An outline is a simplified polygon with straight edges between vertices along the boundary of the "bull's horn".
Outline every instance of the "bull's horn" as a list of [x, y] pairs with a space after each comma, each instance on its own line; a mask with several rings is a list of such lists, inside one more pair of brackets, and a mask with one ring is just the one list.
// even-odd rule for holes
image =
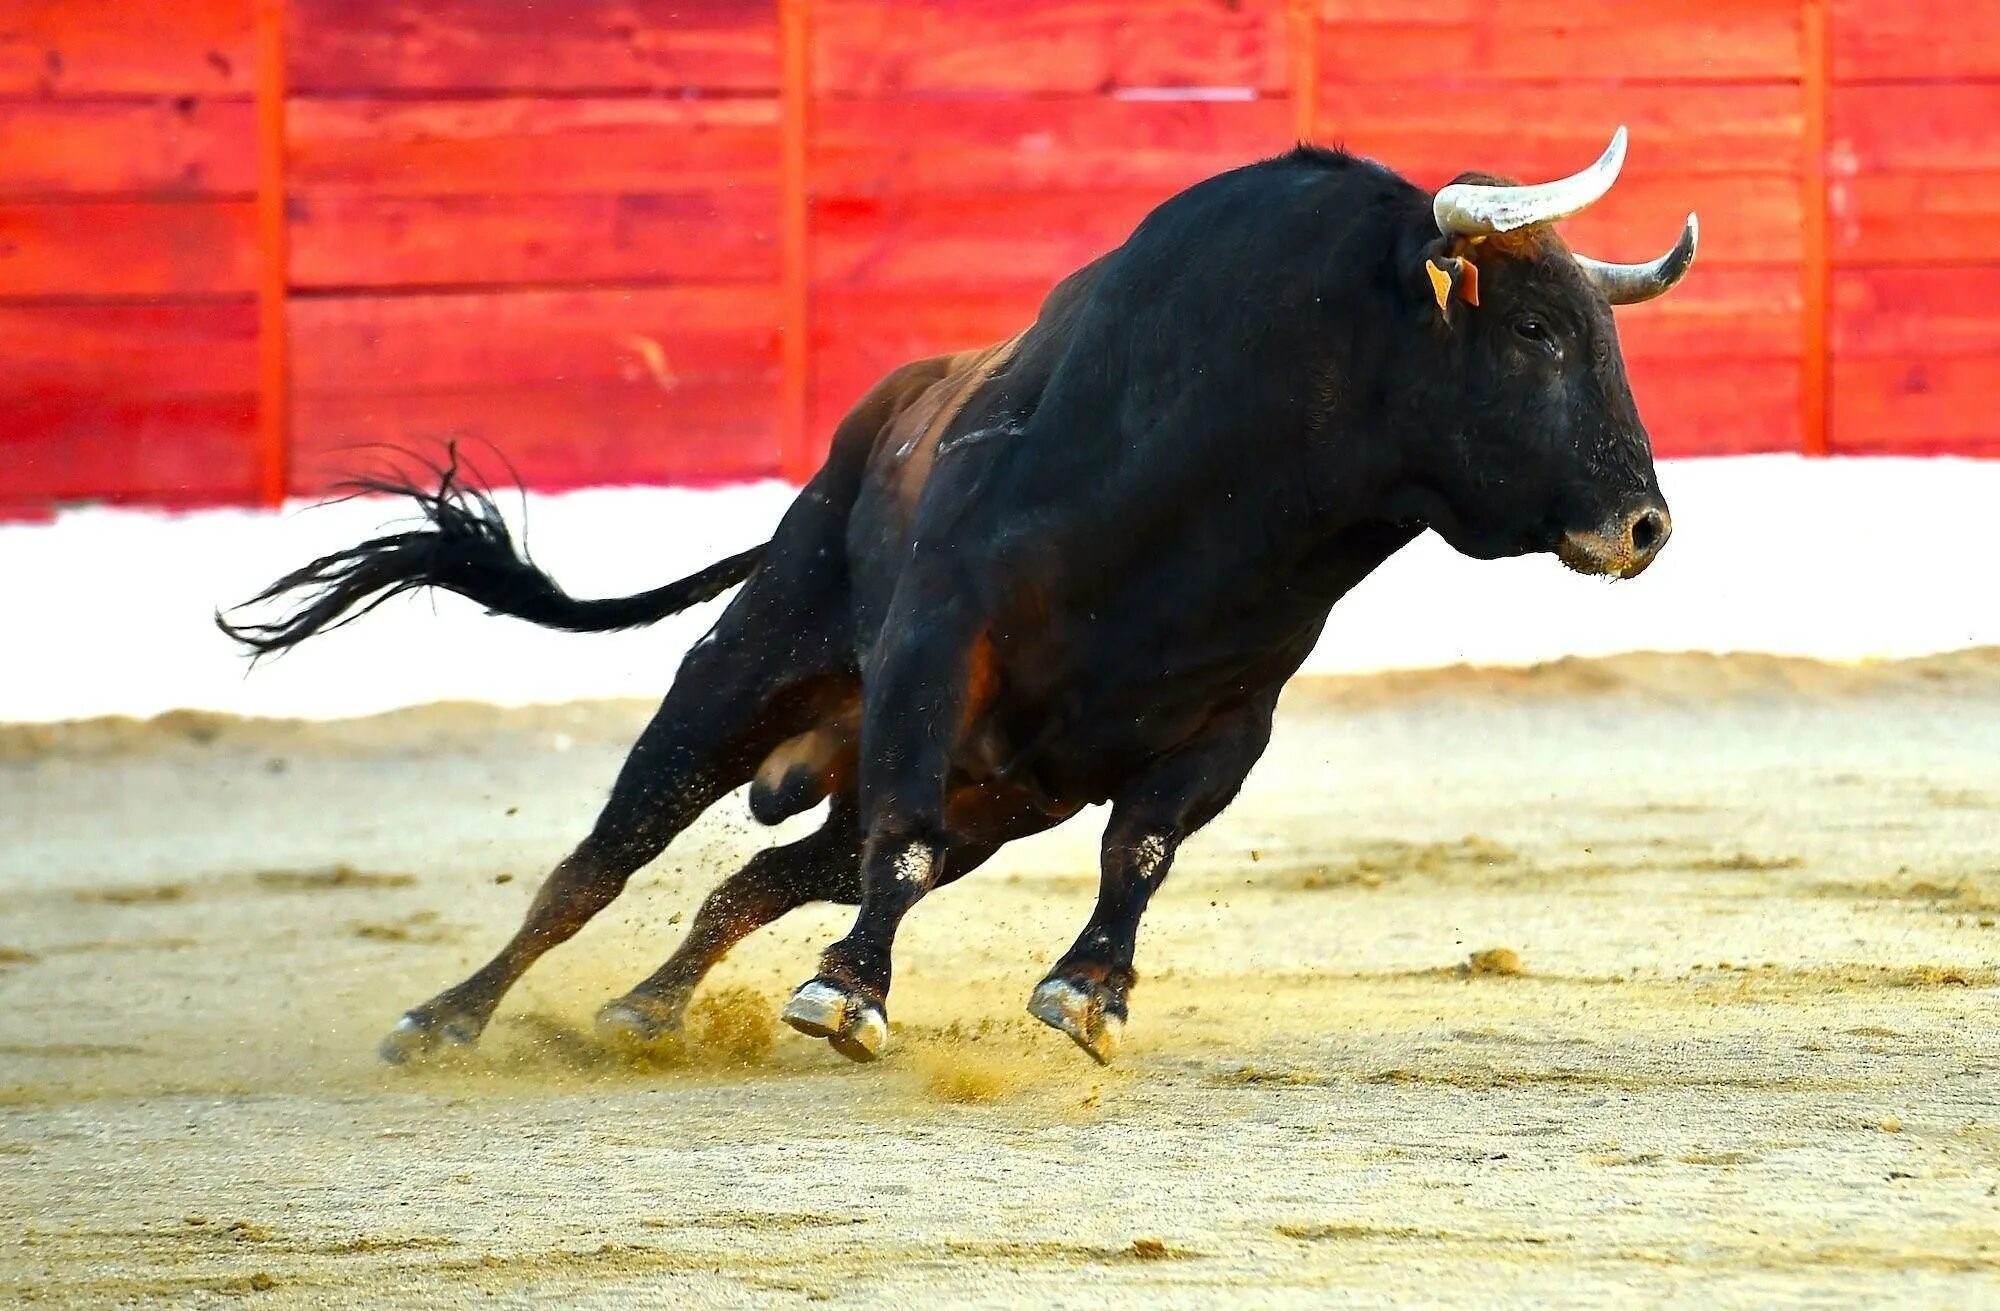
[[1450, 184], [1437, 191], [1432, 208], [1441, 235], [1474, 237], [1508, 232], [1533, 225], [1553, 223], [1582, 211], [1606, 194], [1617, 178], [1626, 153], [1627, 131], [1620, 125], [1604, 153], [1589, 168], [1567, 178], [1538, 185], [1516, 186], [1462, 183]]
[[1670, 290], [1683, 279], [1695, 259], [1700, 234], [1696, 214], [1689, 213], [1681, 237], [1671, 250], [1653, 261], [1634, 264], [1606, 263], [1578, 254], [1574, 258], [1590, 282], [1614, 305], [1632, 304], [1652, 299]]

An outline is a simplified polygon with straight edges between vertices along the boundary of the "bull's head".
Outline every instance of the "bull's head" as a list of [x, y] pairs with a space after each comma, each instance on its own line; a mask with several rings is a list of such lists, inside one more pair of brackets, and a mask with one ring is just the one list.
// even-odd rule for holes
[[1610, 307], [1659, 297], [1685, 276], [1695, 256], [1698, 228], [1692, 213], [1674, 249], [1648, 264], [1608, 264], [1574, 254], [1552, 228], [1608, 192], [1623, 162], [1627, 135], [1621, 126], [1599, 161], [1571, 178], [1529, 187], [1469, 174], [1436, 192], [1432, 208], [1437, 230], [1414, 247], [1408, 292], [1436, 312], [1431, 347], [1447, 357], [1432, 364], [1429, 407], [1444, 403], [1451, 418], [1426, 441], [1443, 443], [1424, 452], [1426, 520], [1459, 551], [1482, 557], [1551, 550], [1580, 572], [1628, 578], [1646, 569], [1667, 540], [1672, 526], [1653, 466], [1650, 444], [1627, 381]]

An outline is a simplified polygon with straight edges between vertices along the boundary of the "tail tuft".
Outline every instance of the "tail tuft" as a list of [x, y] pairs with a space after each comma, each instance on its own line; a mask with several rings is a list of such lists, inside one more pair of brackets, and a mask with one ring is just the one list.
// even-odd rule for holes
[[715, 596], [749, 576], [763, 555], [763, 545], [729, 557], [684, 579], [633, 597], [583, 601], [568, 595], [519, 548], [490, 493], [462, 478], [455, 446], [436, 468], [437, 490], [426, 490], [402, 475], [357, 478], [342, 484], [337, 501], [370, 494], [400, 496], [415, 502], [425, 522], [419, 527], [384, 535], [318, 558], [278, 579], [236, 610], [296, 596], [297, 608], [275, 620], [234, 622], [217, 612], [217, 626], [258, 657], [287, 650], [316, 634], [346, 625], [398, 594], [431, 586], [463, 595], [494, 612], [569, 631], [607, 631], [642, 626]]

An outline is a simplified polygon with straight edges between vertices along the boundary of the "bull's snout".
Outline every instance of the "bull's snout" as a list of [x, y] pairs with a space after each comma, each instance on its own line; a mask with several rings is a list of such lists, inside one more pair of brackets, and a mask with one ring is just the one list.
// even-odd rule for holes
[[1649, 566], [1671, 536], [1672, 528], [1671, 516], [1663, 504], [1651, 503], [1639, 507], [1601, 529], [1568, 532], [1558, 548], [1559, 557], [1569, 567], [1583, 573], [1626, 579], [1636, 576]]

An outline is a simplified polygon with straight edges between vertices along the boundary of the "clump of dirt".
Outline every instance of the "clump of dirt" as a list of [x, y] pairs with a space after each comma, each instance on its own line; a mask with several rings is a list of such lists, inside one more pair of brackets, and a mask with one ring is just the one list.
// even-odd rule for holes
[[1768, 1091], [1840, 1091], [1857, 1087], [1853, 1080], [1718, 1072], [1680, 1072], [1656, 1074], [1625, 1069], [1550, 1069], [1484, 1066], [1457, 1066], [1433, 1069], [1391, 1068], [1364, 1076], [1364, 1082], [1386, 1086], [1451, 1088], [1484, 1091], [1516, 1090], [1543, 1087], [1611, 1089], [1633, 1091], [1672, 1088], [1725, 1089]]
[[772, 1212], [724, 1210], [694, 1216], [646, 1217], [638, 1221], [642, 1227], [654, 1229], [692, 1230], [711, 1229], [768, 1232], [788, 1232], [813, 1229], [849, 1227], [868, 1223], [868, 1217], [857, 1215], [839, 1215], [814, 1212]]
[[435, 910], [418, 911], [401, 922], [359, 922], [352, 926], [353, 936], [372, 941], [417, 944], [436, 944], [450, 941], [455, 935], [453, 931], [436, 923], [438, 916]]
[[1167, 1259], [1173, 1254], [1168, 1245], [1159, 1239], [1142, 1237], [1134, 1240], [1129, 1249], [1130, 1255], [1135, 1259], [1145, 1261]]
[[1517, 867], [1523, 858], [1510, 847], [1477, 834], [1469, 834], [1455, 842], [1412, 842], [1396, 839], [1383, 839], [1361, 845], [1344, 862], [1295, 865], [1277, 873], [1272, 882], [1277, 889], [1302, 891], [1380, 887], [1386, 882], [1414, 875], [1437, 878]]
[[4, 946], [0, 946], [0, 966], [32, 963], [39, 959], [36, 954], [28, 951]]
[[687, 1032], [701, 1050], [720, 1056], [735, 1065], [753, 1065], [766, 1060], [775, 1044], [776, 1027], [768, 1002], [760, 992], [750, 987], [731, 987], [703, 994], [690, 1005], [686, 1020]]
[[1308, 1070], [1245, 1064], [1227, 1068], [1209, 1077], [1208, 1082], [1219, 1085], [1290, 1087], [1323, 1087], [1333, 1082], [1328, 1076]]
[[1913, 966], [1900, 973], [1896, 986], [1916, 987], [1961, 986], [1991, 986], [1995, 981], [1995, 972], [1991, 969], [1981, 969], [1947, 965], [1926, 965]]
[[1472, 952], [1462, 969], [1468, 977], [1487, 976], [1511, 977], [1526, 974], [1526, 969], [1518, 953], [1511, 948], [1497, 947]]
[[1686, 868], [1701, 872], [1773, 872], [1800, 868], [1804, 861], [1798, 856], [1764, 856], [1744, 851], [1738, 851], [1687, 861]]
[[1761, 969], [1725, 975], [1697, 976], [1696, 981], [1708, 984], [1734, 983], [1738, 995], [1755, 998], [1776, 994], [1835, 992], [1872, 988], [1901, 989], [1925, 989], [1945, 987], [1988, 987], [1996, 983], [1996, 971], [1992, 968], [1946, 964], [1928, 963], [1904, 966], [1845, 964], [1788, 970]]
[[1282, 1223], [1275, 1226], [1277, 1233], [1284, 1237], [1302, 1241], [1401, 1241], [1421, 1239], [1437, 1240], [1447, 1236], [1437, 1232], [1398, 1226], [1377, 1226], [1358, 1224], [1324, 1223], [1310, 1224]]
[[399, 1252], [433, 1250], [458, 1246], [456, 1240], [436, 1235], [415, 1235], [393, 1236], [364, 1235], [327, 1244], [317, 1249], [321, 1253], [332, 1256], [358, 1255], [385, 1252]]
[[1915, 902], [1924, 903], [1941, 912], [1983, 914], [2000, 910], [2000, 895], [1968, 876], [1946, 881], [1940, 878], [1917, 878], [1908, 882], [1884, 881], [1857, 883], [1828, 882], [1814, 889], [1818, 894], [1831, 898]]
[[366, 872], [344, 863], [324, 868], [300, 870], [276, 869], [259, 871], [253, 876], [256, 883], [265, 888], [278, 891], [315, 891], [353, 889], [387, 889], [413, 886], [417, 881], [413, 875]]
[[136, 885], [80, 890], [73, 894], [73, 899], [79, 903], [127, 906], [169, 903], [185, 900], [191, 891], [186, 883], [163, 883], [148, 885]]
[[250, 1221], [238, 1220], [232, 1222], [221, 1230], [223, 1236], [238, 1242], [267, 1242], [275, 1238], [275, 1233], [269, 1227]]

